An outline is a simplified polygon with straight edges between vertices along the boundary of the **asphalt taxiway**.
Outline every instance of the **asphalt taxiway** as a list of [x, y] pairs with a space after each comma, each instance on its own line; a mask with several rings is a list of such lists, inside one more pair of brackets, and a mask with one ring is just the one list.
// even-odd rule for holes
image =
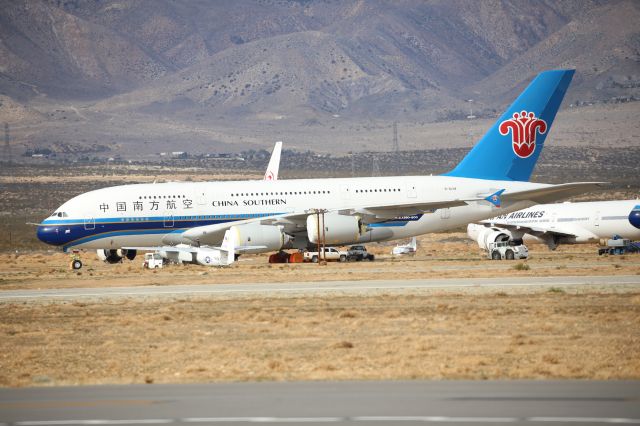
[[370, 382], [231, 383], [227, 384], [106, 386], [10, 389], [0, 389], [0, 422], [6, 425], [26, 426], [47, 425], [125, 425], [270, 423], [275, 424], [358, 424], [392, 425], [403, 424], [522, 424], [526, 425], [627, 424], [640, 424], [640, 382], [556, 381], [448, 381]]
[[0, 291], [0, 302], [29, 301], [67, 301], [81, 299], [99, 299], [165, 297], [171, 298], [201, 296], [215, 296], [225, 298], [255, 296], [292, 296], [343, 294], [374, 294], [382, 292], [393, 292], [447, 289], [485, 288], [546, 287], [585, 286], [628, 287], [640, 287], [640, 275], [623, 275], [619, 276], [580, 276], [471, 278], [408, 280], [317, 281], [313, 282], [269, 283], [217, 284], [154, 286], [83, 288], [24, 290], [10, 290]]

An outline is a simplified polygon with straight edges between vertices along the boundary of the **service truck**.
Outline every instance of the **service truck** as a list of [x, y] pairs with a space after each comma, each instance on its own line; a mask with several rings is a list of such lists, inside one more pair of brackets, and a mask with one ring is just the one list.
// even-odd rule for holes
[[[334, 247], [324, 247], [324, 253], [326, 261], [338, 261], [343, 262], [347, 260], [348, 254], [346, 251], [341, 251]], [[316, 263], [321, 259], [320, 252], [316, 251], [308, 251], [304, 253], [304, 260]]]

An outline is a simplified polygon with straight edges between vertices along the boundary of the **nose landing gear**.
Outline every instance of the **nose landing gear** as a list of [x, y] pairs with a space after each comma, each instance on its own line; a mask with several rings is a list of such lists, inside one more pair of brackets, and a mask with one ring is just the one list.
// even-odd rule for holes
[[80, 259], [79, 252], [77, 251], [73, 251], [70, 256], [70, 269], [74, 270], [78, 270], [82, 268], [82, 262]]

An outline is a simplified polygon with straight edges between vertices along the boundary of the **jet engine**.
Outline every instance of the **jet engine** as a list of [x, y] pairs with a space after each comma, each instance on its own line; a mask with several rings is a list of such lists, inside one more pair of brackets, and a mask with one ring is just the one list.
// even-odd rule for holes
[[[366, 229], [360, 218], [356, 216], [342, 215], [335, 213], [329, 213], [324, 215], [324, 224], [323, 223], [323, 216], [314, 214], [307, 216], [307, 229], [308, 239], [312, 244], [317, 244], [320, 239], [324, 237], [326, 244], [343, 244], [355, 242], [365, 233]], [[324, 225], [324, 236], [323, 233], [323, 225]], [[320, 223], [318, 227], [318, 219]], [[318, 236], [318, 229], [320, 233]]]
[[[283, 229], [279, 226], [255, 224], [247, 224], [243, 225], [233, 226], [229, 228], [230, 238], [233, 238], [235, 247], [238, 247], [237, 252], [246, 253], [259, 253], [271, 251], [277, 251], [286, 246], [290, 243], [291, 237], [283, 231]], [[248, 247], [243, 249], [242, 247]]]
[[111, 264], [119, 263], [125, 257], [130, 260], [134, 260], [137, 254], [137, 250], [113, 249], [100, 249], [96, 251], [99, 259]]
[[468, 224], [468, 236], [477, 242], [480, 248], [488, 250], [490, 243], [498, 242], [513, 241], [521, 245], [523, 236], [522, 233], [517, 233], [510, 230], [497, 227], [487, 227], [483, 225], [473, 224]]

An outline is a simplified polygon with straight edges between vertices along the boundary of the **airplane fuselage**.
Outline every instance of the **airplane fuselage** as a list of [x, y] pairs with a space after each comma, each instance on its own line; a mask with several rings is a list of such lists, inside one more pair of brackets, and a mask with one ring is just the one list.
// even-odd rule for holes
[[[60, 206], [53, 215], [42, 222], [38, 229], [38, 236], [42, 241], [65, 248], [110, 249], [131, 246], [157, 246], [176, 240], [176, 236], [188, 229], [201, 226], [270, 217], [290, 213], [303, 213], [315, 208], [328, 210], [355, 209], [388, 204], [431, 202], [454, 199], [469, 200], [505, 188], [506, 192], [548, 187], [548, 185], [517, 181], [499, 181], [440, 176], [403, 176], [358, 178], [281, 180], [276, 181], [182, 182], [126, 185], [101, 189], [79, 195]], [[533, 202], [504, 203], [500, 209], [484, 201], [475, 201], [467, 205], [400, 217], [369, 225], [367, 232], [357, 241], [343, 241], [344, 244], [404, 238], [452, 228], [530, 206]]]
[[[583, 243], [596, 242], [604, 238], [610, 238], [615, 235], [634, 240], [640, 239], [640, 200], [619, 200], [617, 201], [587, 202], [550, 204], [539, 205], [486, 220], [485, 223], [495, 223], [498, 227], [502, 224], [543, 230], [553, 233], [570, 234], [574, 236], [561, 238], [561, 243]], [[530, 235], [525, 235], [525, 239], [538, 239]]]

